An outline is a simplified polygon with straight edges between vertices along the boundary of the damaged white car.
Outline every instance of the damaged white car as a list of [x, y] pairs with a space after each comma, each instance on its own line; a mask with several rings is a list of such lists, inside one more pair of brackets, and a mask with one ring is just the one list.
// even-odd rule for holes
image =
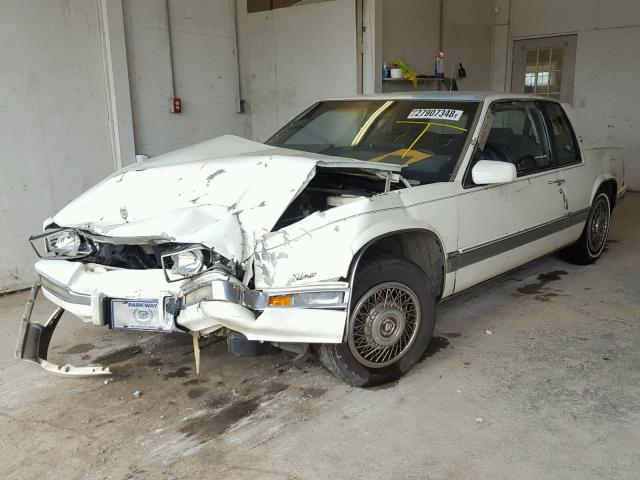
[[[209, 335], [228, 335], [231, 353], [260, 352], [263, 345], [300, 353], [314, 352], [329, 371], [352, 385], [369, 386], [394, 380], [409, 370], [423, 355], [433, 333], [437, 303], [456, 293], [561, 248], [576, 263], [592, 263], [604, 250], [613, 208], [625, 192], [621, 150], [587, 147], [574, 126], [571, 108], [549, 99], [509, 95], [425, 92], [324, 101], [315, 104], [263, 144], [227, 135], [129, 166], [99, 183], [44, 223], [44, 232], [30, 239], [39, 257], [34, 267], [40, 279], [31, 292], [18, 339], [17, 357], [36, 362], [55, 374], [85, 375], [110, 373], [106, 366], [57, 366], [47, 362], [47, 350], [53, 331], [65, 310], [87, 323], [110, 328], [192, 334], [197, 361], [198, 338]], [[31, 310], [39, 288], [59, 308], [43, 323], [31, 321]]]

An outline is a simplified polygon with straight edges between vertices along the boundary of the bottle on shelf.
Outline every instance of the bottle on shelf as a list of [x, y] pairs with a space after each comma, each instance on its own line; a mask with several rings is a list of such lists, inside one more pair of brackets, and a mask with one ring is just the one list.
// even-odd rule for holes
[[390, 78], [390, 70], [387, 66], [386, 62], [384, 62], [383, 67], [382, 73], [382, 77], [383, 79], [387, 79]]
[[435, 77], [438, 78], [443, 78], [444, 76], [444, 67], [445, 69], [444, 62], [444, 58], [445, 54], [442, 52], [438, 52], [438, 53], [435, 60]]

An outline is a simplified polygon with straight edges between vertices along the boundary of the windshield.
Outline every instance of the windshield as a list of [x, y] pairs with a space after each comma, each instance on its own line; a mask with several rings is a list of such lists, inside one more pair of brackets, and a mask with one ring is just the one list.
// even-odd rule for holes
[[320, 102], [292, 121], [266, 142], [270, 145], [361, 160], [406, 165], [402, 172], [406, 178], [423, 184], [449, 181], [461, 154], [478, 107], [478, 102], [413, 101], [399, 100], [379, 101], [360, 100], [356, 101], [334, 101]]

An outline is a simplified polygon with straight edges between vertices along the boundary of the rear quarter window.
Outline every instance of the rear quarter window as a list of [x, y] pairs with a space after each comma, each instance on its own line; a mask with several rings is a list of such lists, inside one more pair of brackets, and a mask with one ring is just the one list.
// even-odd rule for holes
[[580, 152], [577, 140], [569, 119], [560, 104], [553, 102], [542, 102], [541, 108], [545, 116], [551, 142], [552, 153], [557, 164], [561, 166], [568, 165], [581, 162]]

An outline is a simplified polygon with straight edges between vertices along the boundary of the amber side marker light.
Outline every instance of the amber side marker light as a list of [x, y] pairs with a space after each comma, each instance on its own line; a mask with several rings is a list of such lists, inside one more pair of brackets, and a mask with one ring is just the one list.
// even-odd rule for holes
[[268, 302], [269, 306], [280, 307], [284, 307], [293, 305], [293, 295], [289, 294], [290, 295], [281, 295], [273, 296], [269, 297], [269, 301]]

